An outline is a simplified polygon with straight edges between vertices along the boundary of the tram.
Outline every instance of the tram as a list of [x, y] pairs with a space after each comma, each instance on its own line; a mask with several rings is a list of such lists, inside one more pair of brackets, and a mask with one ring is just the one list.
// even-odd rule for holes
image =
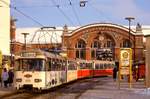
[[113, 69], [115, 65], [115, 62], [111, 61], [95, 61], [93, 62], [94, 64], [93, 76], [96, 76], [94, 77], [99, 76], [106, 76], [113, 75]]
[[55, 54], [48, 52], [40, 50], [25, 50], [27, 51], [22, 51], [15, 55], [15, 78], [14, 87], [17, 89], [24, 89], [43, 90], [58, 86], [83, 78], [99, 76], [107, 76], [112, 74], [113, 66], [114, 65], [112, 62], [108, 62], [96, 61], [90, 60], [92, 61], [82, 60], [78, 60], [68, 59], [61, 56], [57, 54]]
[[15, 65], [16, 69], [15, 74], [15, 85], [16, 89], [27, 88], [33, 88], [37, 89], [42, 90], [57, 86], [67, 82], [66, 79], [67, 76], [66, 75], [67, 70], [66, 69], [66, 60], [62, 57], [58, 55], [43, 51], [39, 50], [31, 50], [29, 51], [23, 51], [17, 54], [15, 58]]

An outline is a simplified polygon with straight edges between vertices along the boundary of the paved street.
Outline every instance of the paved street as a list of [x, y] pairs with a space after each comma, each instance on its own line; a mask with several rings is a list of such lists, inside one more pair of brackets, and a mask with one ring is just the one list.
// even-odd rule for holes
[[[119, 90], [117, 82], [114, 82], [111, 77], [106, 77], [104, 78], [92, 78], [90, 79], [80, 80], [71, 84], [64, 86], [61, 88], [57, 88], [53, 90], [51, 90], [45, 93], [38, 94], [26, 93], [22, 93], [16, 94], [15, 95], [15, 90], [11, 88], [7, 89], [1, 88], [0, 91], [0, 99], [21, 99], [19, 98], [26, 99], [64, 99], [150, 99], [150, 91], [146, 90], [145, 86], [144, 88], [144, 81], [134, 82], [132, 88], [130, 88], [128, 87], [128, 83], [124, 82], [121, 83], [121, 86]], [[14, 93], [12, 93], [13, 91]]]

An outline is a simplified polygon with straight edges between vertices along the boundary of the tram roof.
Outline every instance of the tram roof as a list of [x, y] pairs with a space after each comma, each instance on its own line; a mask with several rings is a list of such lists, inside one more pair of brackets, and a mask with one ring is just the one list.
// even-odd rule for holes
[[46, 51], [38, 49], [33, 49], [35, 50], [25, 50], [27, 51], [24, 50], [17, 53], [16, 52], [16, 56], [19, 56], [23, 53], [31, 53], [35, 52], [36, 54], [40, 54], [45, 56], [46, 57], [50, 58], [63, 59], [63, 57], [57, 54], [55, 54], [51, 52]]

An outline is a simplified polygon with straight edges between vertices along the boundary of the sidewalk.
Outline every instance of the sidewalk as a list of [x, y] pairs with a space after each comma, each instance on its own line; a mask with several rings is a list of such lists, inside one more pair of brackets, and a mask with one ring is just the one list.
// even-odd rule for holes
[[106, 83], [103, 85], [98, 85], [98, 84], [92, 89], [87, 90], [86, 92], [81, 95], [79, 99], [150, 99], [150, 89], [148, 89], [146, 88], [144, 83], [143, 81], [133, 82], [132, 84], [132, 88], [129, 88], [129, 85], [127, 81], [122, 81], [120, 84], [120, 90], [118, 84], [118, 82], [117, 81], [113, 81], [113, 80], [109, 78], [105, 78], [100, 80]]

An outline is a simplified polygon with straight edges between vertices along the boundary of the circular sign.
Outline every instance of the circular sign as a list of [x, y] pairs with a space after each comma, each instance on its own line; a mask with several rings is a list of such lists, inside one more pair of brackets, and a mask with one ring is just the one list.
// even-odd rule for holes
[[128, 58], [129, 55], [128, 52], [124, 52], [123, 54], [122, 52], [122, 57], [124, 58]]
[[104, 36], [100, 35], [99, 36], [99, 40], [102, 41], [104, 40]]

